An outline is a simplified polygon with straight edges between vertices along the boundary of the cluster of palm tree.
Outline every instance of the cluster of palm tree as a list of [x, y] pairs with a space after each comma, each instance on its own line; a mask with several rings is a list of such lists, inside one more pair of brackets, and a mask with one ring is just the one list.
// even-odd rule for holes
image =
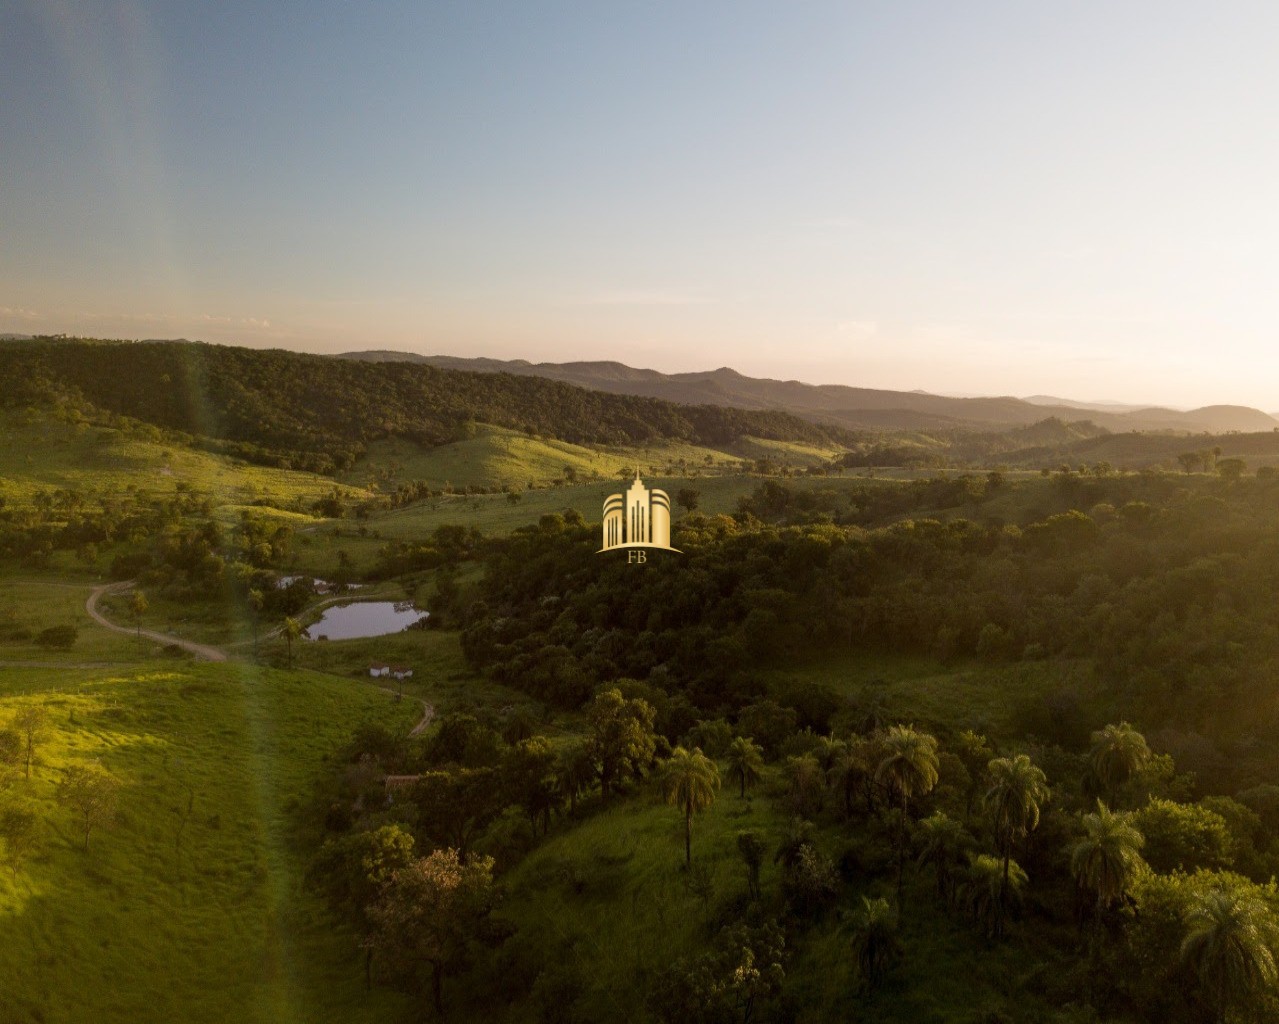
[[[932, 868], [938, 901], [967, 915], [988, 940], [1000, 940], [1030, 881], [1017, 860], [1038, 828], [1051, 794], [1044, 771], [1024, 752], [994, 758], [985, 740], [973, 733], [960, 733], [952, 751], [969, 772], [961, 820], [937, 808], [915, 822], [911, 812], [941, 781], [941, 762], [937, 738], [908, 725], [894, 725], [845, 740], [821, 737], [806, 754], [789, 758], [781, 768], [787, 797], [796, 816], [774, 859], [793, 874], [804, 857], [816, 850], [817, 828], [799, 812], [819, 810], [825, 793], [835, 792], [846, 816], [861, 802], [869, 812], [881, 806], [891, 817], [896, 859], [896, 901], [866, 897], [850, 919], [853, 951], [864, 985], [877, 988], [903, 953], [898, 933], [905, 860], [913, 842], [918, 868]], [[1151, 874], [1141, 855], [1144, 839], [1130, 810], [1113, 809], [1116, 803], [1132, 803], [1151, 753], [1142, 735], [1125, 722], [1094, 732], [1083, 789], [1095, 799], [1093, 810], [1078, 815], [1078, 834], [1065, 849], [1083, 917], [1092, 922], [1088, 942], [1091, 978], [1104, 951], [1107, 924], [1122, 921], [1141, 880]], [[1183, 905], [1179, 965], [1190, 980], [1197, 1004], [1215, 1021], [1224, 1024], [1234, 1007], [1254, 1004], [1258, 993], [1279, 987], [1279, 969], [1274, 952], [1279, 940], [1279, 921], [1265, 901], [1248, 890], [1223, 884], [1194, 890]], [[718, 765], [698, 748], [677, 747], [657, 776], [662, 796], [684, 813], [685, 863], [690, 865], [693, 817], [712, 805], [721, 780]], [[736, 737], [725, 752], [727, 778], [742, 798], [763, 779], [765, 768], [763, 749], [747, 737]], [[758, 834], [745, 831], [737, 836], [752, 898], [757, 898], [764, 847]]]

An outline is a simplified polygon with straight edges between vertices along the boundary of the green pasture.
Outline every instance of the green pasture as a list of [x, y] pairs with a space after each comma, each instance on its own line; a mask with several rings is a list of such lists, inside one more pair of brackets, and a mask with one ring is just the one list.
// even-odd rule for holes
[[484, 424], [474, 425], [472, 437], [429, 449], [405, 439], [388, 439], [371, 443], [367, 454], [338, 478], [349, 485], [393, 490], [398, 483], [422, 479], [433, 487], [499, 486], [534, 487], [565, 478], [566, 469], [579, 479], [614, 478], [639, 466], [643, 474], [699, 473], [714, 474], [736, 471], [743, 459], [771, 459], [780, 464], [795, 466], [815, 465], [832, 457], [839, 451], [804, 444], [746, 437], [722, 450], [670, 440], [641, 446], [588, 446]]
[[[313, 794], [330, 769], [327, 761], [362, 721], [407, 731], [420, 708], [396, 704], [372, 687], [305, 672], [279, 672], [240, 665], [159, 665], [122, 671], [0, 670], [0, 721], [7, 721], [19, 707], [39, 701], [49, 709], [50, 723], [31, 782], [13, 778], [0, 800], [32, 807], [42, 823], [42, 847], [16, 878], [0, 873], [0, 986], [9, 1020], [49, 1024], [183, 1022], [389, 1021], [402, 1019], [400, 999], [384, 990], [365, 994], [352, 939], [337, 928], [302, 876], [310, 845], [302, 836], [314, 819]], [[86, 854], [70, 812], [55, 801], [56, 785], [67, 766], [97, 761], [122, 783], [116, 824], [93, 835]]]
[[[88, 616], [84, 606], [93, 588], [92, 583], [58, 582], [46, 575], [29, 580], [0, 577], [0, 668], [6, 663], [35, 661], [70, 665], [103, 662], [113, 663], [135, 661], [146, 652], [136, 639], [103, 629]], [[46, 647], [36, 641], [44, 629], [67, 625], [75, 627], [77, 634], [73, 645], [67, 649]]]
[[[13, 505], [29, 504], [38, 491], [74, 490], [84, 494], [108, 495], [132, 492], [150, 496], [174, 494], [181, 485], [210, 496], [216, 505], [245, 506], [258, 499], [314, 501], [334, 491], [335, 480], [313, 474], [259, 466], [145, 436], [159, 433], [144, 428], [135, 434], [86, 422], [68, 423], [46, 414], [29, 415], [9, 412], [0, 417], [0, 496]], [[356, 489], [342, 486], [341, 490], [357, 493]]]

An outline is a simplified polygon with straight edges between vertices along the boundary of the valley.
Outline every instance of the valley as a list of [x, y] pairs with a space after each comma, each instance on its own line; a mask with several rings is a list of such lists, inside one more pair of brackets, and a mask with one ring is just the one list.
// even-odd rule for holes
[[[614, 445], [475, 421], [430, 444], [415, 432], [351, 430], [350, 464], [315, 472], [316, 446], [296, 466], [272, 438], [191, 434], [71, 393], [0, 411], [0, 811], [1, 986], [14, 1021], [331, 1020], [408, 1024], [439, 998], [445, 1020], [739, 1020], [743, 1005], [728, 980], [748, 957], [770, 960], [749, 998], [765, 1020], [1082, 1019], [1094, 1008], [1113, 1021], [1194, 1020], [1207, 999], [1189, 978], [1147, 985], [1146, 957], [1175, 965], [1176, 917], [1210, 883], [1279, 915], [1268, 879], [1279, 867], [1273, 678], [1279, 647], [1271, 620], [1279, 497], [1268, 435], [1112, 434], [1054, 421], [1007, 431], [824, 437], [660, 437]], [[440, 941], [382, 923], [413, 850], [422, 865], [455, 850], [476, 870], [483, 911], [452, 918], [447, 960], [405, 961], [403, 943]], [[1071, 856], [1100, 799], [1145, 830], [1145, 859], [1123, 881], [1130, 902], [1103, 905], [1101, 940], [1082, 926]], [[597, 554], [601, 500], [638, 470], [672, 495], [677, 555], [637, 568]], [[326, 608], [352, 600], [410, 604], [431, 614], [405, 631], [347, 640], [306, 638]], [[987, 775], [1024, 757], [1038, 824], [1001, 833]], [[688, 756], [717, 782], [695, 812], [670, 806], [665, 779]], [[1121, 722], [1141, 732], [1133, 767], [1122, 779], [1098, 774], [1098, 753]], [[919, 744], [925, 779], [909, 797], [890, 773], [892, 743]], [[894, 916], [881, 974], [858, 959], [873, 908]], [[413, 671], [406, 679], [369, 676], [380, 664]], [[105, 787], [86, 805], [69, 783]], [[35, 720], [29, 778], [24, 728]], [[997, 881], [1007, 854], [1012, 889]], [[944, 452], [944, 466], [910, 456]]]

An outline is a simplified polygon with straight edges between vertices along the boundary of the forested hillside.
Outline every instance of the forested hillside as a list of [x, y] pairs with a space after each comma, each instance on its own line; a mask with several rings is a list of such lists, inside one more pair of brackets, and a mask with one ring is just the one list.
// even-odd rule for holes
[[707, 403], [749, 409], [782, 409], [814, 420], [859, 429], [916, 430], [954, 429], [996, 430], [1031, 424], [1050, 414], [1069, 420], [1087, 417], [1115, 431], [1254, 431], [1274, 429], [1276, 419], [1259, 410], [1241, 406], [1217, 405], [1186, 411], [1155, 407], [1111, 407], [1043, 399], [1032, 401], [1006, 396], [962, 398], [917, 391], [900, 391], [753, 378], [725, 366], [712, 371], [668, 374], [609, 361], [550, 363], [377, 351], [346, 353], [341, 358], [382, 363], [402, 361], [452, 369], [510, 373], [559, 380], [608, 392], [655, 397], [693, 405]]
[[367, 364], [275, 350], [267, 351], [183, 342], [132, 342], [47, 338], [0, 343], [0, 392], [8, 404], [26, 405], [52, 401], [86, 402], [100, 409], [196, 436], [230, 443], [235, 454], [256, 460], [328, 473], [349, 466], [372, 440], [399, 435], [431, 446], [457, 439], [467, 423], [483, 422], [578, 443], [624, 444], [671, 438], [704, 445], [729, 444], [743, 435], [836, 445], [851, 438], [844, 430], [816, 425], [787, 413], [708, 406], [682, 406], [656, 399], [603, 393], [539, 378], [451, 371], [407, 363]]

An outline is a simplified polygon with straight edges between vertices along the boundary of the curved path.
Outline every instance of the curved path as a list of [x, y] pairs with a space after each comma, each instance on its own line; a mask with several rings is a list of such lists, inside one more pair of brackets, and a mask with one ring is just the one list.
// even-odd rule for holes
[[[409, 732], [410, 737], [417, 736], [429, 727], [434, 717], [435, 707], [422, 698], [409, 698], [416, 699], [421, 705], [424, 712], [422, 717]], [[382, 686], [376, 686], [376, 688], [397, 697], [398, 691]]]
[[102, 615], [97, 609], [97, 601], [105, 594], [119, 594], [129, 591], [134, 585], [134, 581], [127, 581], [120, 583], [108, 584], [95, 587], [86, 601], [85, 610], [99, 625], [117, 633], [142, 636], [162, 644], [177, 646], [191, 653], [200, 659], [215, 662], [223, 662], [227, 660], [227, 654], [218, 648], [150, 630], [123, 626], [113, 623]]
[[[136, 581], [127, 581], [120, 583], [108, 584], [95, 587], [86, 601], [85, 610], [98, 624], [114, 632], [136, 636], [138, 631], [134, 628], [118, 625], [105, 618], [97, 608], [98, 599], [105, 594], [122, 594], [134, 587]], [[204, 660], [216, 662], [226, 662], [227, 653], [221, 649], [150, 630], [142, 629], [140, 635], [161, 643], [175, 645]], [[410, 736], [417, 736], [427, 729], [433, 720], [435, 712], [434, 706], [421, 697], [414, 698], [423, 707], [423, 715], [410, 731]], [[397, 697], [400, 691], [378, 685], [376, 688]]]

